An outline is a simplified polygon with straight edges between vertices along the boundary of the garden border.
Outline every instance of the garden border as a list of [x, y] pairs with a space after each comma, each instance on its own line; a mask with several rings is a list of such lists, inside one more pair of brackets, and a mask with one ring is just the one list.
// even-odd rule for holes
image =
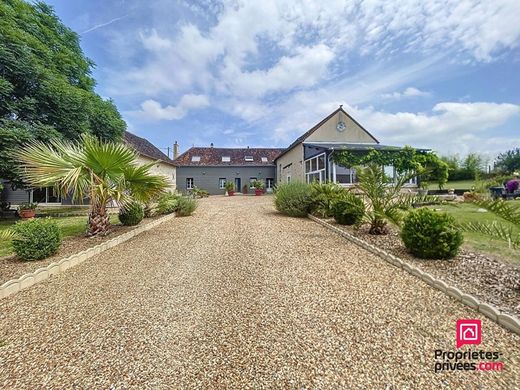
[[5, 298], [33, 285], [49, 278], [54, 275], [62, 273], [66, 270], [75, 266], [94, 256], [99, 254], [124, 242], [146, 231], [150, 230], [158, 225], [175, 217], [175, 212], [152, 221], [95, 246], [52, 263], [31, 273], [25, 274], [19, 278], [10, 280], [4, 283], [0, 287], [0, 299]]
[[389, 263], [399, 268], [401, 268], [408, 273], [419, 278], [430, 286], [442, 292], [469, 307], [476, 310], [488, 318], [516, 334], [520, 336], [520, 320], [514, 316], [502, 312], [497, 308], [489, 304], [481, 302], [474, 296], [463, 292], [457, 288], [449, 285], [442, 280], [438, 279], [414, 266], [387, 252], [321, 219], [309, 214], [308, 217], [314, 221], [374, 254], [382, 258]]

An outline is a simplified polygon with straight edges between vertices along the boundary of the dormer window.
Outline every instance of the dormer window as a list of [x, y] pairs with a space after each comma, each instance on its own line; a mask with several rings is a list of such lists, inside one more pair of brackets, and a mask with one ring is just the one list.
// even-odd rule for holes
[[192, 156], [191, 161], [194, 162], [200, 162], [200, 156]]
[[245, 156], [245, 161], [249, 161], [250, 162], [254, 161], [253, 156]]
[[268, 162], [268, 161], [267, 157], [261, 157], [261, 161], [264, 163]]
[[230, 162], [230, 156], [222, 156], [222, 162]]

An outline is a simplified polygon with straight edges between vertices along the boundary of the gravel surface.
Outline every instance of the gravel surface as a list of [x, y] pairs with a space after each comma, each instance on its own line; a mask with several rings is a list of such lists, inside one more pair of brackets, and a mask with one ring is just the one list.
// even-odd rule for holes
[[[6, 388], [87, 388], [186, 389], [209, 388], [267, 389], [276, 388], [318, 389], [361, 388], [399, 389], [404, 388], [512, 388], [519, 383], [520, 338], [416, 279], [307, 219], [293, 219], [276, 214], [272, 206], [272, 197], [213, 197], [201, 200], [199, 208], [192, 217], [176, 218], [58, 276], [0, 301], [0, 385]], [[483, 326], [483, 341], [479, 349], [504, 352], [505, 371], [434, 373], [434, 350], [455, 351], [455, 321], [461, 318], [481, 318]]]
[[325, 219], [330, 223], [378, 247], [403, 259], [426, 272], [458, 288], [479, 298], [484, 302], [492, 304], [504, 312], [520, 317], [520, 266], [514, 265], [507, 261], [502, 260], [463, 248], [455, 258], [448, 260], [425, 260], [416, 258], [408, 252], [395, 228], [387, 235], [377, 236], [368, 234], [368, 226], [362, 226], [358, 231], [350, 226], [343, 226], [338, 224], [332, 219]]

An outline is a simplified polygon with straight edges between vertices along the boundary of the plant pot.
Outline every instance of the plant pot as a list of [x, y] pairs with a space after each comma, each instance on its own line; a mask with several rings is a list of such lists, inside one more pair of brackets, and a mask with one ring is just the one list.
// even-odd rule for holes
[[255, 189], [255, 196], [261, 196], [263, 194], [263, 190], [261, 189]]
[[36, 213], [36, 210], [34, 209], [26, 209], [24, 210], [19, 210], [19, 214], [22, 219], [27, 219], [34, 218]]
[[418, 193], [420, 196], [424, 196], [428, 195], [428, 190], [426, 189], [420, 189], [419, 188]]
[[228, 196], [234, 196], [234, 192], [235, 194], [234, 190], [229, 190], [228, 192]]

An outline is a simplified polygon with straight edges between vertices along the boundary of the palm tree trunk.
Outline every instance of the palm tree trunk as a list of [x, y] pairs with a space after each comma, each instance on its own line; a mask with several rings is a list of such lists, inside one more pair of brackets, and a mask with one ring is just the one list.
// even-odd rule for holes
[[87, 229], [86, 236], [93, 236], [99, 234], [107, 234], [110, 226], [109, 215], [107, 212], [105, 205], [100, 206], [93, 206], [90, 211], [88, 220], [87, 225]]
[[388, 234], [387, 222], [385, 220], [376, 218], [371, 223], [370, 229], [369, 230], [369, 234], [376, 235], [384, 235]]

